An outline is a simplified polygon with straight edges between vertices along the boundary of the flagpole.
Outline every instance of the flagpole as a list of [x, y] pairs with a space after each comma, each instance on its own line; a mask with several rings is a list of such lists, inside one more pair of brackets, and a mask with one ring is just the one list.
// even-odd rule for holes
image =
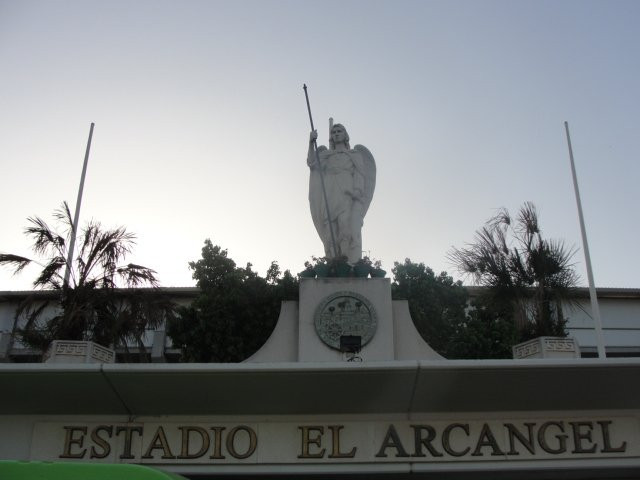
[[593, 317], [595, 326], [597, 350], [599, 358], [606, 358], [603, 335], [601, 318], [594, 281], [587, 238], [580, 196], [574, 159], [570, 137], [568, 123], [566, 120], [564, 123], [566, 134], [573, 180], [575, 194], [579, 218], [588, 279], [591, 304]]
[[73, 223], [72, 228], [67, 261], [64, 278], [63, 289], [65, 289], [68, 285], [70, 277], [76, 237], [83, 192], [87, 168], [90, 149], [94, 127], [93, 121], [90, 126], [90, 130], [86, 149], [81, 177], [78, 192]]

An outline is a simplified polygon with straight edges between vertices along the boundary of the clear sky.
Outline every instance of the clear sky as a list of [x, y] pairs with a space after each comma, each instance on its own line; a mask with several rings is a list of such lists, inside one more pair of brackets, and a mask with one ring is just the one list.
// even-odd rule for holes
[[[580, 248], [574, 259], [583, 284], [587, 283], [563, 123], [569, 120], [597, 287], [640, 287], [638, 243], [640, 92], [640, 1], [379, 1], [335, 0], [184, 1], [0, 0], [0, 252], [30, 255], [29, 244], [23, 234], [27, 216], [48, 218], [64, 199], [74, 206], [90, 122], [96, 123], [80, 222], [93, 218], [110, 227], [124, 225], [138, 236], [136, 249], [129, 260], [156, 269], [163, 286], [194, 286], [187, 262], [198, 259], [205, 238], [223, 246], [240, 265], [250, 261], [263, 276], [272, 259], [295, 272], [323, 249], [309, 214], [306, 156], [309, 126], [302, 84], [307, 82], [321, 143], [327, 142], [329, 116], [346, 125], [353, 144], [365, 144], [377, 159], [377, 189], [363, 228], [363, 247], [390, 272], [394, 262], [408, 257], [459, 277], [445, 257], [450, 248], [472, 241], [476, 229], [501, 206], [514, 211], [526, 200], [537, 205], [544, 234]], [[1, 270], [0, 290], [28, 289], [36, 274], [31, 269], [16, 277]]]

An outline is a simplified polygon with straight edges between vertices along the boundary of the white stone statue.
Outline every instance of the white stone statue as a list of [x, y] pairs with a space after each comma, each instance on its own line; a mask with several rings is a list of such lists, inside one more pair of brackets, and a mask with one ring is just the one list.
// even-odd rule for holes
[[[350, 148], [348, 133], [343, 125], [335, 124], [330, 127], [330, 149], [323, 146], [318, 147], [318, 160], [313, 145], [317, 137], [317, 130], [311, 131], [307, 162], [310, 168], [309, 199], [311, 212], [314, 224], [323, 243], [326, 257], [331, 258], [345, 256], [351, 265], [362, 259], [362, 244], [361, 231], [364, 217], [369, 207], [374, 193], [376, 176], [376, 166], [374, 158], [368, 149], [361, 145], [356, 145], [354, 149]], [[337, 252], [334, 251], [329, 222], [332, 224]], [[323, 193], [320, 174], [323, 175], [326, 194], [326, 203]]]

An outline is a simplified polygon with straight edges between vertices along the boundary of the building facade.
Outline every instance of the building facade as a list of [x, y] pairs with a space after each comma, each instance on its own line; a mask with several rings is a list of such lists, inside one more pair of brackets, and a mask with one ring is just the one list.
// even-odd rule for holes
[[[31, 461], [137, 463], [199, 479], [298, 478], [356, 479], [364, 476], [388, 479], [481, 479], [640, 478], [640, 358], [603, 358], [508, 360], [446, 360], [422, 343], [408, 315], [407, 302], [391, 300], [389, 279], [303, 279], [298, 302], [285, 303], [276, 329], [261, 351], [246, 362], [233, 364], [20, 363], [16, 361], [0, 364], [0, 458]], [[606, 335], [608, 352], [634, 354], [633, 346], [621, 339], [633, 336], [633, 321], [624, 315], [638, 315], [638, 292], [600, 292], [603, 318], [619, 318]], [[590, 348], [587, 318], [569, 327], [582, 336], [581, 349]], [[4, 357], [14, 360], [22, 354], [12, 351]], [[353, 336], [358, 338], [358, 349], [351, 350]], [[170, 349], [163, 341], [164, 356]], [[148, 346], [154, 348], [155, 333]]]

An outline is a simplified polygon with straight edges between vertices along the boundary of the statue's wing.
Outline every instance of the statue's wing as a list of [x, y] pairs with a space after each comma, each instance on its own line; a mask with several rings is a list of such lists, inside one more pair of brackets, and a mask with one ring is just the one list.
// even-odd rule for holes
[[367, 212], [374, 193], [376, 181], [376, 164], [373, 156], [369, 150], [363, 145], [355, 145], [354, 149], [362, 155], [363, 159], [363, 166], [364, 170], [362, 173], [365, 180], [365, 189], [363, 193], [364, 197], [363, 199], [364, 209], [363, 216]]
[[[325, 203], [323, 195], [321, 180], [321, 173], [319, 165], [315, 164], [310, 168], [309, 187], [309, 200], [312, 219], [315, 227], [322, 240], [324, 238], [326, 226], [324, 225], [325, 213]], [[318, 154], [328, 149], [324, 146], [318, 146]]]

